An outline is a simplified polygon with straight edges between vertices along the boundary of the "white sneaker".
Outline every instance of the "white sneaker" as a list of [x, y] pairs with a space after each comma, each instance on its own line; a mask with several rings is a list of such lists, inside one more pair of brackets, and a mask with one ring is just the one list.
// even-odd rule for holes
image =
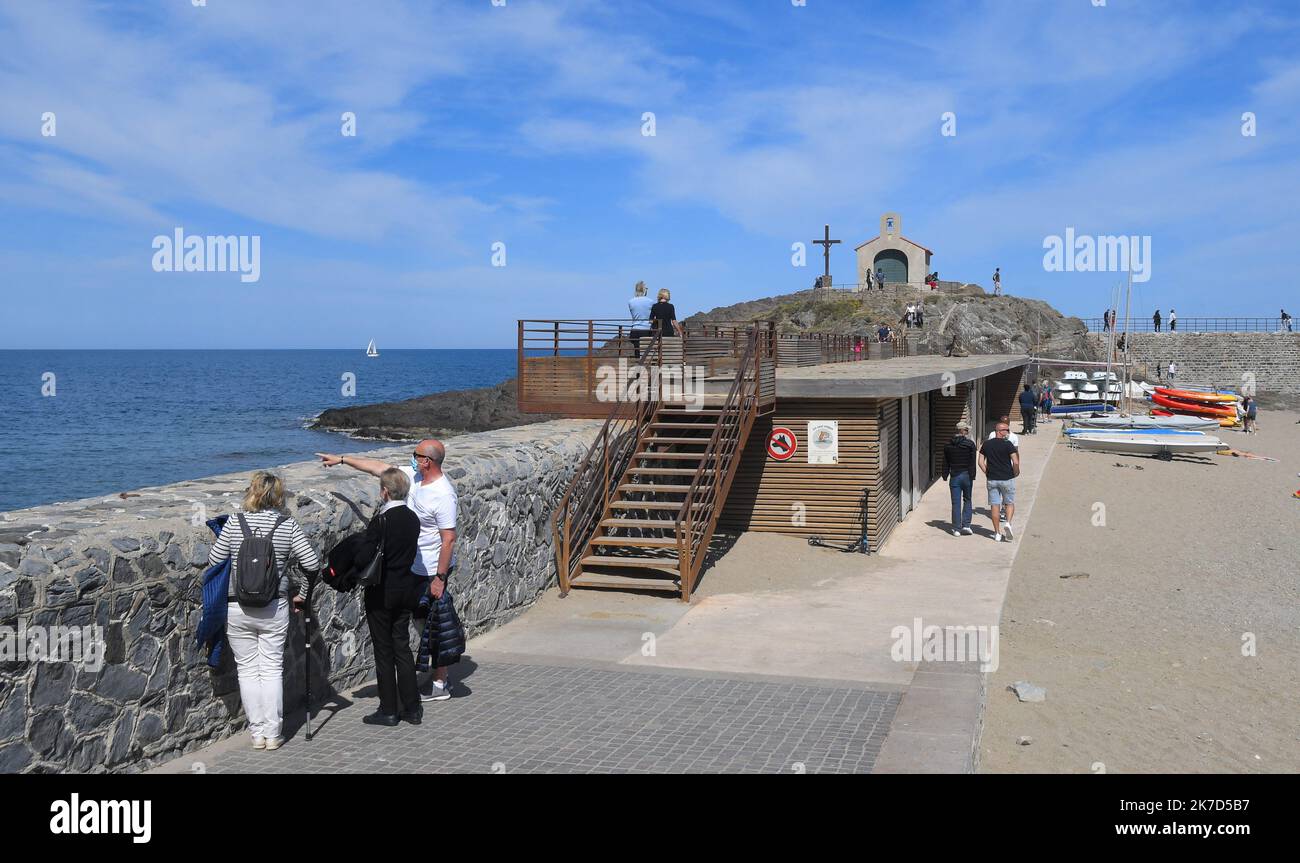
[[962, 535], [961, 531], [957, 529], [953, 529], [951, 532], [953, 536], [957, 536], [958, 537]]
[[1014, 536], [1012, 528], [1009, 523], [1004, 523], [1002, 527], [1002, 531], [1007, 541], [1013, 540]]
[[276, 737], [277, 738], [266, 739], [264, 748], [268, 751], [276, 750], [281, 747], [284, 742], [282, 738]]
[[1003, 535], [999, 533], [994, 535], [994, 540], [997, 542], [1003, 542], [1004, 540]]
[[252, 748], [255, 750], [262, 750], [266, 749], [266, 740], [262, 736], [254, 735], [252, 739]]
[[421, 692], [421, 700], [427, 702], [447, 700], [451, 698], [450, 687], [445, 685], [441, 687], [435, 682], [431, 684], [427, 693]]
[[973, 535], [973, 528], [969, 526], [962, 528], [961, 532], [965, 535]]

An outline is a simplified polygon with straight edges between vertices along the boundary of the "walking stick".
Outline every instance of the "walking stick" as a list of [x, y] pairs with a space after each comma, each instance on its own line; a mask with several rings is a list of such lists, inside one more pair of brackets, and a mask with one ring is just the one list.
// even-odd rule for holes
[[312, 737], [311, 670], [311, 650], [313, 615], [313, 594], [316, 577], [316, 573], [307, 573], [307, 586], [304, 619], [306, 682], [305, 686], [306, 708], [305, 741], [310, 741]]

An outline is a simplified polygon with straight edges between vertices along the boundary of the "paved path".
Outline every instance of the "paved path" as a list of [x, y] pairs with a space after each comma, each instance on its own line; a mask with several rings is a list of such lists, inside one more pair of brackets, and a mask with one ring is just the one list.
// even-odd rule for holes
[[[977, 489], [976, 537], [951, 537], [947, 488], [935, 484], [879, 555], [865, 556], [809, 547], [802, 540], [769, 534], [746, 533], [707, 573], [691, 605], [657, 596], [578, 590], [562, 600], [553, 590], [525, 615], [470, 642], [471, 660], [452, 673], [462, 684], [453, 700], [427, 705], [426, 725], [383, 729], [362, 725], [361, 716], [375, 709], [374, 686], [363, 687], [349, 706], [328, 717], [311, 743], [296, 738], [276, 753], [253, 752], [242, 735], [163, 766], [164, 771], [192, 770], [196, 760], [208, 771], [366, 772], [371, 771], [642, 772], [960, 772], [972, 770], [983, 702], [983, 676], [974, 663], [900, 661], [891, 653], [896, 625], [997, 625], [1018, 543], [992, 542], [982, 484]], [[1041, 473], [1060, 427], [1052, 425], [1022, 442], [1025, 466], [1018, 485], [1017, 525], [1023, 534]]]
[[300, 732], [277, 752], [253, 751], [243, 735], [170, 764], [167, 772], [350, 773], [386, 772], [611, 773], [641, 772], [838, 773], [869, 772], [882, 744], [899, 699], [899, 693], [637, 671], [484, 662], [456, 685], [452, 700], [427, 704], [422, 726], [375, 727], [362, 724], [361, 717], [373, 709], [373, 685], [345, 709], [320, 711], [313, 741], [304, 741]]

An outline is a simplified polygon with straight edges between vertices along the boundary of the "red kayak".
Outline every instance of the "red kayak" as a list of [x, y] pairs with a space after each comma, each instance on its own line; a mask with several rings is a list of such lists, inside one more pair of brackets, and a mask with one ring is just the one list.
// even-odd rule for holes
[[1235, 418], [1237, 414], [1235, 406], [1221, 405], [1213, 405], [1173, 398], [1164, 395], [1157, 391], [1151, 397], [1155, 404], [1180, 412], [1204, 416], [1211, 416], [1224, 418], [1228, 417]]
[[1186, 401], [1215, 404], [1223, 404], [1234, 403], [1238, 401], [1238, 397], [1230, 394], [1213, 393], [1190, 390], [1183, 390], [1165, 387], [1156, 387], [1155, 392], [1167, 397]]

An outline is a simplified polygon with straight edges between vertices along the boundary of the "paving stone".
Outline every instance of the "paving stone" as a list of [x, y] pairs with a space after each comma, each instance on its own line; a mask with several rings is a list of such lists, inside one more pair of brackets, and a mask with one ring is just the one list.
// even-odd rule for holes
[[208, 772], [399, 772], [614, 773], [749, 772], [870, 773], [901, 697], [893, 692], [680, 676], [674, 674], [495, 663], [482, 663], [467, 680], [474, 692], [457, 685], [452, 700], [425, 704], [425, 724], [380, 730], [361, 723], [361, 717], [375, 709], [375, 697], [356, 698], [350, 708], [316, 716], [317, 737], [308, 743], [299, 733], [269, 760], [266, 754], [247, 749], [222, 754]]

